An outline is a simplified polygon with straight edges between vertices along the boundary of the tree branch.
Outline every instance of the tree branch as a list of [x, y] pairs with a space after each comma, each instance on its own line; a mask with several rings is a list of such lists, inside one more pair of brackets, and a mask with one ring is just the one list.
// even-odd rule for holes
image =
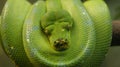
[[111, 45], [113, 46], [118, 45], [120, 45], [120, 20], [116, 20], [112, 22], [113, 26], [113, 30], [112, 41]]

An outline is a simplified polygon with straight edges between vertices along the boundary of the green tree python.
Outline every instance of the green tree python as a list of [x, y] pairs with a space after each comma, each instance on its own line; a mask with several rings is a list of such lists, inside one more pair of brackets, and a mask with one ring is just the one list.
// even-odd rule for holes
[[109, 10], [107, 6], [103, 0], [51, 0], [39, 0], [33, 4], [30, 4], [28, 1], [24, 0], [7, 0], [7, 1], [2, 12], [1, 19], [1, 25], [0, 27], [2, 46], [7, 55], [13, 60], [18, 67], [99, 67], [104, 59], [107, 53], [108, 48], [109, 48], [112, 36], [112, 27], [110, 14]]

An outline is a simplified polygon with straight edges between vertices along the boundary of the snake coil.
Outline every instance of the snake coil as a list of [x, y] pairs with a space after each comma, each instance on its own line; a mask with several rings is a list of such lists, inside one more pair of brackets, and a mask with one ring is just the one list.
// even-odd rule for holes
[[108, 8], [104, 2], [103, 0], [87, 0], [83, 2], [80, 0], [38, 0], [36, 3], [32, 4], [25, 0], [7, 0], [7, 1], [2, 12], [1, 19], [1, 35], [2, 45], [7, 55], [15, 62], [17, 66], [22, 67], [99, 67], [100, 65], [104, 59], [107, 53], [107, 51], [110, 45], [111, 39], [112, 27], [110, 14]]

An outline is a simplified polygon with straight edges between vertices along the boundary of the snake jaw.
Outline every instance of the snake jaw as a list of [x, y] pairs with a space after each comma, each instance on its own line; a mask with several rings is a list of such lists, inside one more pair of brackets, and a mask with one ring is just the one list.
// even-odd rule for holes
[[69, 43], [67, 39], [59, 38], [61, 39], [56, 39], [58, 40], [54, 41], [54, 45], [53, 46], [56, 51], [63, 51], [67, 50], [69, 46], [68, 47], [68, 43]]

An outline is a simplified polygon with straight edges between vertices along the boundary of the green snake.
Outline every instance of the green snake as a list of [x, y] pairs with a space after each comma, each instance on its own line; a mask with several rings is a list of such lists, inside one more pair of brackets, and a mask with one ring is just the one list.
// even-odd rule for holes
[[110, 45], [112, 34], [112, 27], [110, 14], [109, 10], [107, 6], [103, 0], [51, 0], [39, 0], [33, 4], [30, 4], [28, 1], [24, 0], [7, 0], [7, 1], [2, 12], [1, 19], [1, 25], [0, 27], [2, 46], [7, 55], [15, 62], [16, 66], [21, 67], [99, 67], [104, 59], [107, 53], [108, 49]]

